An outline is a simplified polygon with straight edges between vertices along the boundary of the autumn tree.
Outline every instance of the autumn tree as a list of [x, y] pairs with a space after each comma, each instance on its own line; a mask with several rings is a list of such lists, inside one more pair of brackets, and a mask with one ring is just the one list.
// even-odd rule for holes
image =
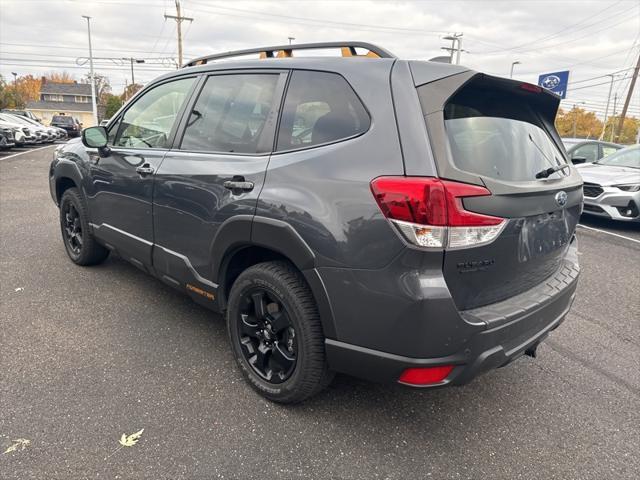
[[132, 84], [130, 84], [126, 86], [122, 95], [122, 100], [127, 101], [135, 95], [138, 91], [142, 89], [143, 85], [136, 83]]
[[16, 101], [15, 92], [10, 85], [9, 86], [2, 75], [0, 76], [0, 108], [16, 108]]
[[[603, 138], [603, 140], [612, 141], [623, 144], [628, 144], [635, 143], [637, 138], [639, 127], [640, 129], [640, 119], [632, 117], [625, 117], [623, 125], [622, 132], [618, 132], [618, 124], [621, 116], [613, 116], [608, 119]], [[615, 128], [614, 132], [614, 136], [612, 136], [612, 129]]]
[[[106, 106], [108, 100], [111, 93], [111, 87], [109, 79], [104, 75], [98, 73], [94, 73], [96, 92], [96, 101], [98, 105]], [[87, 73], [83, 78], [84, 83], [91, 83], [90, 73]]]
[[602, 132], [603, 123], [596, 117], [595, 113], [587, 111], [577, 107], [575, 107], [568, 111], [559, 110], [555, 121], [556, 128], [561, 137], [594, 138], [598, 138]]
[[74, 83], [75, 81], [74, 77], [69, 73], [65, 71], [59, 72], [52, 71], [44, 75], [46, 81], [56, 83]]
[[32, 75], [25, 75], [27, 76], [17, 77], [17, 94], [20, 99], [25, 103], [31, 101], [35, 101], [40, 99], [41, 78], [37, 78]]

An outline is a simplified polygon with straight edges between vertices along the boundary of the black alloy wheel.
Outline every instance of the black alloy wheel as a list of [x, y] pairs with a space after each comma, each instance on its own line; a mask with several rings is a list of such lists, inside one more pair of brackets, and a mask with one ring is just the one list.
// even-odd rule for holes
[[240, 300], [238, 328], [238, 333], [244, 357], [255, 373], [269, 383], [278, 384], [287, 380], [293, 372], [296, 366], [297, 354], [297, 342], [294, 327], [284, 306], [273, 293], [264, 288], [254, 288], [244, 293]]
[[247, 383], [261, 395], [275, 402], [291, 404], [303, 401], [319, 392], [331, 382], [334, 373], [329, 370], [325, 352], [325, 339], [317, 306], [313, 295], [301, 272], [288, 261], [276, 260], [256, 264], [243, 271], [233, 283], [229, 294], [226, 312], [227, 327], [232, 349], [238, 366]]
[[59, 218], [60, 222], [61, 232], [65, 249], [69, 257], [75, 264], [85, 266], [98, 264], [104, 261], [109, 255], [109, 250], [97, 242], [90, 228], [89, 219], [84, 200], [78, 189], [74, 188], [70, 188], [64, 191], [60, 200], [60, 214]]
[[74, 255], [79, 256], [81, 252], [83, 244], [83, 232], [79, 213], [72, 202], [68, 202], [64, 205], [63, 216], [64, 216], [63, 223], [63, 232], [64, 240], [70, 252]]

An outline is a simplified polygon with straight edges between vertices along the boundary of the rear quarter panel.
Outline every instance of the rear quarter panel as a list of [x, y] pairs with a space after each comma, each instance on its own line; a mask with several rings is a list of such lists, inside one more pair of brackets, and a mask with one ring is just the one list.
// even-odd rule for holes
[[371, 118], [370, 129], [361, 136], [333, 144], [284, 153], [276, 153], [271, 156], [263, 189], [258, 200], [256, 215], [285, 221], [290, 224], [315, 253], [317, 267], [379, 268], [390, 262], [404, 246], [378, 208], [370, 189], [370, 181], [380, 175], [402, 175], [404, 171], [390, 87], [390, 73], [393, 62], [350, 59], [338, 73], [348, 81], [367, 109]]

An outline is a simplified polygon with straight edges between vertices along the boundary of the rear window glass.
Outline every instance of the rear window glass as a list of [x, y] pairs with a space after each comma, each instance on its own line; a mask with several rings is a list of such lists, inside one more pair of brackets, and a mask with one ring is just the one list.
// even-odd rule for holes
[[57, 115], [52, 117], [52, 122], [54, 122], [64, 124], [71, 124], [74, 122], [73, 121], [72, 117], [66, 116], [59, 116]]
[[288, 88], [280, 126], [277, 147], [280, 151], [314, 146], [333, 142], [363, 133], [369, 128], [370, 118], [365, 108], [345, 79], [338, 74], [309, 71], [295, 71]]
[[[445, 107], [444, 113], [446, 130], [455, 166], [461, 170], [475, 174], [506, 181], [525, 181], [534, 180], [537, 173], [544, 169], [566, 163], [561, 153], [552, 140], [534, 106], [533, 102], [527, 100], [529, 95], [497, 88], [493, 89], [486, 86], [476, 87], [471, 83], [453, 96]], [[564, 171], [557, 171], [553, 176], [563, 176], [568, 174]]]

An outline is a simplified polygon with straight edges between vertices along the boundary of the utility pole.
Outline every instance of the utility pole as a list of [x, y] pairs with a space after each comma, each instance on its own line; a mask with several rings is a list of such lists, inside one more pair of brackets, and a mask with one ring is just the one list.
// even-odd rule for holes
[[442, 47], [440, 48], [450, 53], [450, 63], [453, 64], [454, 52], [456, 52], [456, 64], [460, 64], [460, 56], [462, 51], [462, 39], [463, 33], [455, 33], [455, 34], [443, 37], [441, 37], [445, 40], [449, 40], [452, 42], [451, 47]]
[[91, 83], [92, 108], [94, 125], [98, 125], [96, 100], [95, 81], [93, 63], [92, 48], [91, 37], [90, 22], [91, 16], [81, 16], [87, 20], [88, 33], [89, 49], [90, 73]]
[[608, 74], [611, 78], [610, 86], [606, 105], [604, 118], [603, 127], [602, 131], [599, 137], [599, 140], [602, 140], [604, 136], [606, 128], [606, 124], [608, 119], [608, 112], [610, 103], [610, 99], [615, 75], [613, 74]]
[[165, 19], [171, 18], [175, 20], [177, 24], [178, 48], [178, 57], [179, 67], [181, 67], [183, 63], [183, 55], [182, 34], [182, 30], [181, 25], [183, 21], [187, 21], [192, 22], [194, 19], [190, 17], [185, 17], [181, 15], [181, 9], [180, 0], [175, 0], [176, 10], [176, 15], [164, 15]]
[[615, 131], [615, 126], [616, 128], [615, 121], [617, 102], [617, 93], [615, 93], [614, 96], [613, 110], [611, 119], [612, 121], [610, 136], [610, 142], [613, 142]]
[[620, 118], [618, 122], [618, 127], [617, 129], [620, 135], [622, 134], [624, 121], [633, 92], [640, 68], [640, 54], [638, 58], [627, 94], [627, 95]]

